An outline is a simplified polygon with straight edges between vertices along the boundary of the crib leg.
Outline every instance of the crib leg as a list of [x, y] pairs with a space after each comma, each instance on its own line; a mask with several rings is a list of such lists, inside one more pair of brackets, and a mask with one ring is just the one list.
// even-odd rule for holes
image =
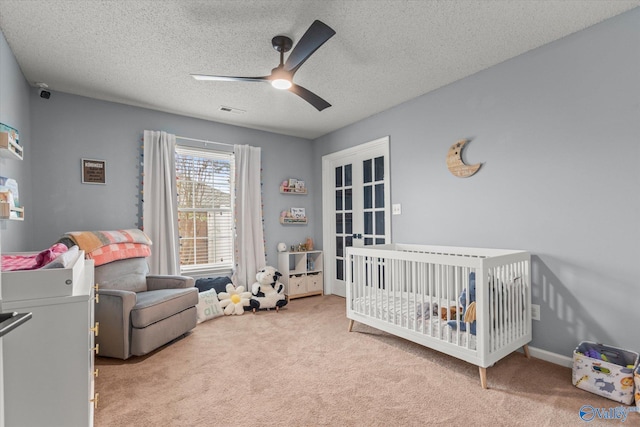
[[529, 350], [528, 345], [525, 344], [523, 347], [523, 349], [525, 356], [527, 359], [531, 358]]
[[481, 385], [483, 389], [487, 389], [487, 385], [486, 368], [480, 367], [479, 366], [479, 371], [480, 375]]
[[352, 319], [351, 318], [348, 326], [348, 332], [351, 332], [352, 330], [352, 328], [354, 324], [354, 320]]

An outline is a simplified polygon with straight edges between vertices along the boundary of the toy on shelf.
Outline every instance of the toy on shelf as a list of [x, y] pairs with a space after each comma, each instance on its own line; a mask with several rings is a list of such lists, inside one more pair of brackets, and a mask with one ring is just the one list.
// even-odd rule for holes
[[280, 192], [284, 194], [307, 194], [307, 189], [304, 181], [293, 178], [283, 181], [280, 186]]
[[24, 219], [24, 209], [20, 205], [19, 200], [18, 183], [13, 179], [0, 176], [0, 219], [16, 219], [20, 220]]

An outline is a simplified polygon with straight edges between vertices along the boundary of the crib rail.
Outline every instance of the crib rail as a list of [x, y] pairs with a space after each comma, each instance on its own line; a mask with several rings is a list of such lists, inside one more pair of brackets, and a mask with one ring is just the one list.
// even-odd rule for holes
[[482, 367], [487, 367], [531, 340], [530, 254], [523, 251], [392, 244], [357, 248], [347, 248], [346, 294], [347, 298], [347, 317], [446, 353]]

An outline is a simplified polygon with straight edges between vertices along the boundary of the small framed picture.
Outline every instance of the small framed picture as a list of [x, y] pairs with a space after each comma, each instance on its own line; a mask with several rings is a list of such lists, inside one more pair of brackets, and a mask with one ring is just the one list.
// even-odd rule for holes
[[295, 190], [297, 192], [304, 192], [305, 190], [305, 182], [301, 180], [296, 181]]
[[290, 178], [289, 181], [288, 185], [290, 189], [295, 189], [295, 188], [297, 184], [298, 180], [294, 178]]
[[102, 160], [90, 159], [86, 159], [81, 159], [82, 179], [82, 184], [106, 184], [106, 161]]
[[292, 207], [291, 210], [291, 214], [293, 218], [300, 219], [306, 218], [305, 208], [296, 208]]

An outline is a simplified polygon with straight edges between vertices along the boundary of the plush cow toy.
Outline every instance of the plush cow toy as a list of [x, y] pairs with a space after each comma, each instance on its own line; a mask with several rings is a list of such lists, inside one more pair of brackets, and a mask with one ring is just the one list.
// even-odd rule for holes
[[259, 270], [256, 276], [257, 282], [252, 285], [252, 295], [250, 301], [250, 305], [254, 313], [259, 309], [266, 309], [275, 308], [277, 312], [281, 307], [285, 306], [287, 302], [284, 291], [284, 285], [278, 280], [282, 275], [274, 267], [268, 266]]

